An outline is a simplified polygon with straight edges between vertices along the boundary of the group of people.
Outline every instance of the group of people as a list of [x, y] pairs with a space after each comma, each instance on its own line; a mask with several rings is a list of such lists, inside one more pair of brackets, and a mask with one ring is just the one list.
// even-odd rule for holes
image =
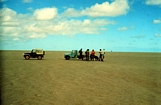
[[[85, 52], [85, 56], [87, 61], [89, 61], [89, 58], [92, 60], [96, 59], [94, 60], [104, 61], [105, 55], [104, 57], [105, 51], [105, 49], [102, 50], [101, 48], [99, 52], [99, 57], [95, 55], [95, 53], [94, 48], [91, 52], [91, 54], [88, 48]], [[82, 49], [79, 50], [79, 56], [80, 54], [79, 59], [81, 59], [83, 60], [83, 56], [84, 57]]]

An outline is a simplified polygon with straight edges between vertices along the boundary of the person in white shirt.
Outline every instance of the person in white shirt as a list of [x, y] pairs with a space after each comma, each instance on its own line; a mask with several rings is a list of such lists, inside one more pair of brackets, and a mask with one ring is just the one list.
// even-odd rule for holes
[[100, 60], [103, 61], [102, 56], [102, 52], [103, 54], [102, 49], [100, 49], [99, 54], [100, 54], [99, 58], [99, 62]]

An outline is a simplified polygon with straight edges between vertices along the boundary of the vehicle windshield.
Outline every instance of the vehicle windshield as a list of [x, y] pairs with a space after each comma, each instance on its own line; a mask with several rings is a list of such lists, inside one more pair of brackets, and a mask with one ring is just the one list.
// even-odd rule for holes
[[34, 49], [30, 52], [35, 53], [37, 51]]
[[42, 50], [38, 50], [35, 52], [39, 53], [42, 53]]

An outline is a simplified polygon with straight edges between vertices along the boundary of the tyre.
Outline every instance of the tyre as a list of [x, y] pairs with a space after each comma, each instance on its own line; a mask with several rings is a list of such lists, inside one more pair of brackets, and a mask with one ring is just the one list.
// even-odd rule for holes
[[27, 55], [26, 57], [25, 55], [25, 59], [28, 60], [31, 58]]
[[40, 60], [42, 59], [42, 56], [39, 56], [37, 57], [39, 61]]
[[70, 56], [66, 56], [65, 58], [66, 60], [70, 60]]

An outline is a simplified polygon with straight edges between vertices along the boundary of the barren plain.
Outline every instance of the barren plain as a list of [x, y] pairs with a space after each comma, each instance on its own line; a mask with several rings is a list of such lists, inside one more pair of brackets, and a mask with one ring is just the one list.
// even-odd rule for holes
[[161, 105], [161, 53], [134, 53], [106, 52], [104, 62], [94, 61], [84, 61], [77, 59], [64, 60], [63, 55], [66, 52], [46, 51], [45, 59], [39, 60], [35, 59], [25, 60], [22, 55], [24, 51], [0, 51], [0, 61], [1, 65], [0, 69], [1, 75], [1, 104], [4, 105]]

